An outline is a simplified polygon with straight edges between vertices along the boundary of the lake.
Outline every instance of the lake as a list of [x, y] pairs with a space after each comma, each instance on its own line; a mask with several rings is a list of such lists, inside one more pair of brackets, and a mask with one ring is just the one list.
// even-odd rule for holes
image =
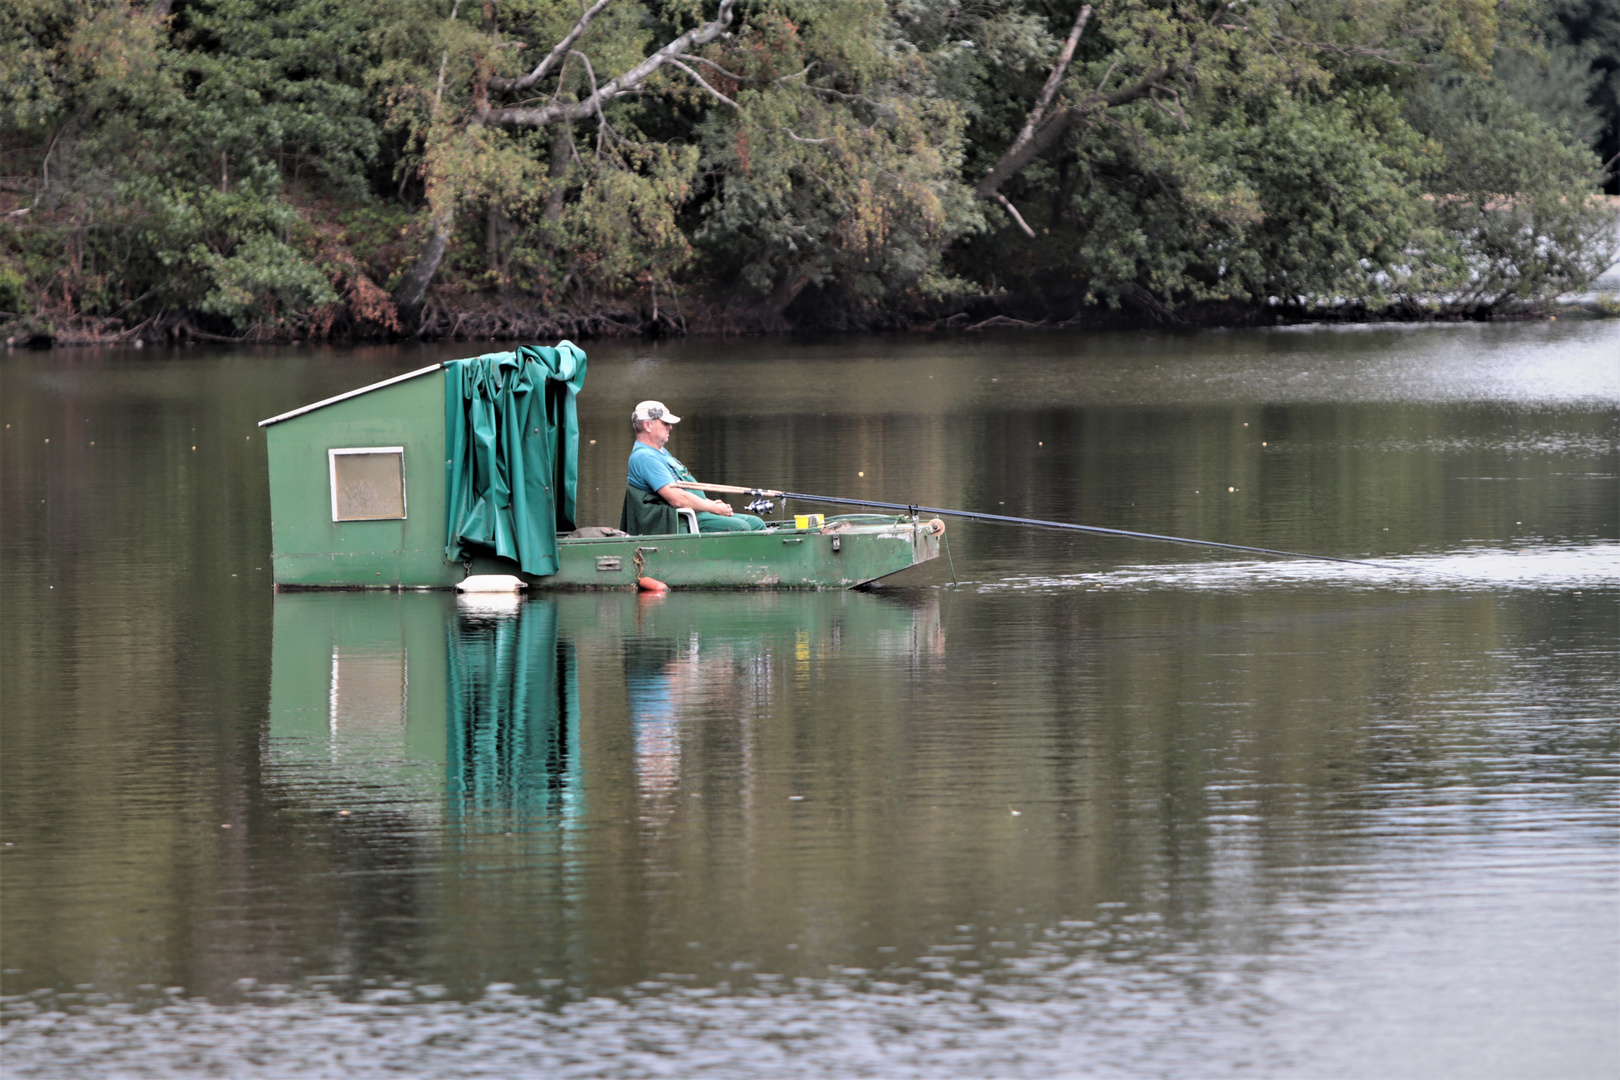
[[579, 521], [617, 523], [634, 402], [657, 397], [684, 418], [669, 447], [706, 481], [1050, 519], [1369, 561], [1344, 565], [951, 520], [947, 556], [871, 593], [572, 593], [481, 605], [441, 593], [273, 592], [262, 418], [480, 347], [68, 350], [0, 355], [0, 1057], [8, 1077], [1322, 1077], [1610, 1078], [1620, 1073], [1620, 614], [1620, 323], [1567, 321], [1214, 332], [587, 343]]

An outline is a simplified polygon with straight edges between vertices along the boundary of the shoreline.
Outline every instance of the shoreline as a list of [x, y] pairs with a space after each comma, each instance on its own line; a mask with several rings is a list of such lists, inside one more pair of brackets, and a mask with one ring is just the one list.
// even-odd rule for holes
[[418, 341], [652, 340], [669, 337], [748, 337], [787, 334], [849, 334], [894, 333], [958, 335], [993, 332], [1108, 331], [1153, 330], [1176, 332], [1292, 326], [1419, 323], [1496, 322], [1566, 319], [1620, 318], [1620, 290], [1593, 290], [1554, 302], [1501, 311], [1445, 311], [1400, 302], [1376, 309], [1362, 304], [1336, 309], [1251, 308], [1213, 304], [1167, 316], [1138, 312], [1086, 310], [1066, 315], [1033, 311], [1025, 304], [966, 303], [950, 314], [889, 312], [863, 317], [787, 319], [778, 314], [716, 306], [703, 306], [689, 319], [664, 309], [650, 312], [604, 306], [584, 312], [525, 312], [512, 305], [469, 307], [429, 304], [410, 333], [363, 322], [317, 334], [290, 328], [254, 328], [235, 336], [203, 329], [189, 314], [179, 313], [126, 327], [120, 319], [83, 316], [21, 320], [0, 327], [0, 345], [8, 351], [64, 347], [126, 345], [134, 348], [204, 343], [242, 345], [331, 344], [393, 344]]

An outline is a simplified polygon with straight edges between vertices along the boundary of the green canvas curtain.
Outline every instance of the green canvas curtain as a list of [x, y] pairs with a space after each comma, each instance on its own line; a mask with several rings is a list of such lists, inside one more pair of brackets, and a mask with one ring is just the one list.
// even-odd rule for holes
[[480, 545], [517, 562], [524, 572], [541, 577], [558, 571], [557, 533], [574, 530], [578, 461], [578, 430], [576, 398], [586, 376], [586, 354], [565, 340], [553, 348], [533, 346], [446, 363], [447, 559], [458, 562], [467, 556], [467, 544]]

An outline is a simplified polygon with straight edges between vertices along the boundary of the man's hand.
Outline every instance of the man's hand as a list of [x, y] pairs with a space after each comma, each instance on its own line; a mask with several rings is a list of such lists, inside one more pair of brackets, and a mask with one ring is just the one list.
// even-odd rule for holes
[[670, 484], [658, 489], [658, 493], [667, 503], [678, 508], [687, 508], [702, 512], [707, 512], [722, 516], [733, 516], [734, 509], [725, 501], [704, 499], [694, 492]]

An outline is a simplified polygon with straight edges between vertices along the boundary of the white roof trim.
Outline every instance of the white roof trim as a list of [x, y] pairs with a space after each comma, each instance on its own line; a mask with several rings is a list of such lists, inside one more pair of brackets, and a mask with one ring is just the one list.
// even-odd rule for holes
[[299, 416], [338, 402], [352, 398], [395, 384], [410, 380], [442, 369], [443, 365], [436, 363], [428, 367], [404, 374], [319, 401], [261, 421], [258, 426], [263, 427]]

